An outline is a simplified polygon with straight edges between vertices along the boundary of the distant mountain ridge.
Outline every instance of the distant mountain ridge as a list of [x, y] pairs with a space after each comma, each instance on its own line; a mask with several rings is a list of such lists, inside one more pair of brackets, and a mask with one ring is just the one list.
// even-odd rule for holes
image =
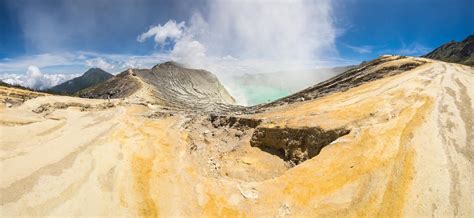
[[81, 76], [67, 81], [53, 87], [48, 90], [55, 93], [64, 94], [73, 94], [81, 90], [85, 89], [103, 82], [113, 77], [113, 75], [99, 68], [92, 68], [87, 71]]
[[129, 69], [102, 83], [83, 90], [77, 93], [77, 96], [85, 98], [110, 99], [131, 97], [132, 95], [147, 99], [147, 101], [162, 105], [170, 108], [207, 109], [211, 110], [222, 105], [234, 104], [236, 102], [220, 82], [217, 77], [210, 72], [203, 70], [187, 68], [178, 63], [169, 61], [164, 63], [159, 64], [150, 69]]
[[422, 57], [439, 60], [447, 62], [458, 63], [467, 65], [474, 66], [474, 35], [467, 36], [467, 38], [460, 42], [452, 41], [445, 44], [437, 48], [431, 52]]

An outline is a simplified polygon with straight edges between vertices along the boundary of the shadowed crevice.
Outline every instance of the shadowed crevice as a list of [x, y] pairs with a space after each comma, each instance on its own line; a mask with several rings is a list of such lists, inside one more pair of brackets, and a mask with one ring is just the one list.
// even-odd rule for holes
[[255, 129], [250, 142], [251, 146], [257, 147], [264, 151], [277, 156], [293, 165], [297, 165], [307, 160], [312, 158], [320, 153], [321, 149], [328, 145], [340, 137], [348, 134], [350, 130], [341, 128], [339, 129], [327, 130], [317, 127], [291, 128], [278, 128], [259, 127]]

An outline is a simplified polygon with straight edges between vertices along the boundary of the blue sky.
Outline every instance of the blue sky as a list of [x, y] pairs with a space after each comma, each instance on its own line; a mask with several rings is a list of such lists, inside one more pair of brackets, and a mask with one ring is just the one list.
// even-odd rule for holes
[[[176, 54], [175, 43], [177, 38], [167, 38], [165, 43], [160, 44], [151, 37], [139, 42], [136, 38], [153, 26], [163, 25], [170, 20], [187, 23], [181, 30], [185, 34], [194, 28], [188, 23], [198, 11], [208, 26], [217, 23], [209, 20], [223, 15], [208, 15], [210, 11], [222, 8], [222, 4], [215, 6], [205, 0], [152, 1], [148, 0], [85, 0], [81, 1], [63, 0], [0, 0], [0, 73], [25, 73], [30, 65], [38, 66], [42, 73], [80, 73], [92, 66], [101, 66], [115, 73], [127, 66], [148, 66], [170, 58], [170, 53]], [[474, 32], [474, 0], [395, 0], [391, 1], [369, 0], [350, 0], [320, 1], [303, 1], [303, 3], [310, 3], [325, 16], [317, 16], [315, 23], [324, 22], [330, 23], [330, 27], [322, 25], [314, 27], [319, 31], [331, 30], [328, 41], [323, 37], [317, 39], [325, 43], [312, 42], [314, 52], [325, 53], [314, 56], [327, 65], [344, 65], [372, 59], [382, 54], [390, 53], [416, 56], [421, 55], [450, 40], [461, 40]], [[246, 57], [246, 64], [265, 57], [265, 52], [257, 51], [248, 52], [244, 49], [255, 47], [245, 39], [240, 40], [242, 49], [236, 52], [236, 48], [228, 49], [216, 48], [210, 43], [202, 43], [202, 35], [200, 41], [192, 37], [191, 42], [198, 41], [197, 46], [204, 45], [206, 52], [214, 51], [219, 54], [218, 59]], [[286, 20], [275, 18], [275, 22], [291, 21], [297, 13], [281, 18]], [[239, 10], [238, 3], [225, 9], [231, 11]], [[231, 46], [228, 40], [223, 40], [221, 47]], [[305, 49], [303, 44], [294, 54], [301, 54], [300, 50]], [[287, 35], [288, 40], [297, 40], [291, 35]], [[265, 1], [265, 4], [275, 4], [275, 1]], [[297, 26], [299, 18], [295, 18], [295, 24], [287, 24]], [[185, 36], [180, 36], [179, 41], [187, 40]], [[280, 50], [287, 48], [282, 41]], [[210, 27], [211, 31], [223, 29]], [[247, 30], [239, 27], [234, 30]]]
[[[408, 55], [420, 55], [437, 47], [442, 44], [452, 40], [461, 41], [470, 34], [474, 34], [474, 1], [470, 0], [398, 0], [388, 1], [366, 0], [350, 0], [342, 2], [334, 9], [338, 18], [337, 22], [340, 27], [345, 30], [337, 40], [337, 47], [341, 55], [346, 58], [353, 59], [371, 59], [382, 53], [402, 53]], [[358, 53], [346, 45], [362, 48]], [[369, 51], [363, 51], [364, 47]]]

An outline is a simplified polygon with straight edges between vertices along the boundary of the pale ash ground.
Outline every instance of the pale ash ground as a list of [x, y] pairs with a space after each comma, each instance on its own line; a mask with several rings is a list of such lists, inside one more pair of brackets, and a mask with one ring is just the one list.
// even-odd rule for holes
[[[92, 100], [53, 96], [38, 97], [16, 107], [0, 109], [0, 196], [0, 216], [36, 215], [163, 216], [321, 216], [379, 216], [386, 217], [451, 216], [474, 217], [474, 106], [474, 69], [466, 66], [424, 60], [428, 63], [405, 73], [367, 83], [344, 92], [332, 94], [315, 100], [277, 107], [252, 117], [270, 120], [267, 124], [292, 127], [317, 126], [324, 128], [348, 127], [352, 131], [324, 148], [319, 155], [295, 167], [288, 169], [282, 166], [280, 159], [247, 144], [239, 145], [237, 150], [218, 156], [206, 163], [197, 158], [190, 148], [190, 136], [205, 134], [205, 129], [192, 132], [184, 127], [190, 119], [184, 112], [170, 117], [146, 118], [154, 107], [132, 104], [135, 99], [115, 100], [109, 105], [106, 100]], [[249, 168], [269, 174], [263, 179], [251, 171], [241, 178], [234, 172]], [[62, 103], [42, 111], [37, 108], [43, 104]], [[18, 90], [1, 88], [4, 95]], [[209, 144], [204, 151], [218, 145]]]

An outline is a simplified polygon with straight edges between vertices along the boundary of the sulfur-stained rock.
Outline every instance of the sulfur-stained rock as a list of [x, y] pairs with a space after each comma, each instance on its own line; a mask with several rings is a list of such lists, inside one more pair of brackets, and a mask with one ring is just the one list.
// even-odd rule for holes
[[[474, 211], [474, 133], [474, 71], [472, 67], [413, 57], [385, 56], [359, 66], [336, 77], [283, 99], [268, 104], [246, 108], [226, 105], [224, 96], [204, 97], [189, 107], [193, 97], [211, 95], [220, 86], [211, 82], [213, 88], [201, 96], [199, 88], [175, 103], [172, 91], [153, 86], [141, 80], [143, 72], [134, 71], [129, 75], [139, 86], [119, 82], [114, 84], [133, 86], [113, 94], [119, 97], [108, 100], [57, 96], [12, 88], [0, 88], [0, 216], [50, 216], [237, 217], [474, 217]], [[174, 66], [162, 65], [159, 75], [166, 75]], [[16, 103], [10, 108], [6, 107], [7, 99], [14, 99]], [[209, 99], [221, 99], [210, 107]], [[169, 96], [163, 101], [156, 101], [158, 96]], [[170, 81], [175, 87], [182, 82]], [[155, 73], [146, 80], [154, 81]], [[98, 88], [96, 94], [107, 93]], [[135, 87], [133, 94], [124, 96]]]

